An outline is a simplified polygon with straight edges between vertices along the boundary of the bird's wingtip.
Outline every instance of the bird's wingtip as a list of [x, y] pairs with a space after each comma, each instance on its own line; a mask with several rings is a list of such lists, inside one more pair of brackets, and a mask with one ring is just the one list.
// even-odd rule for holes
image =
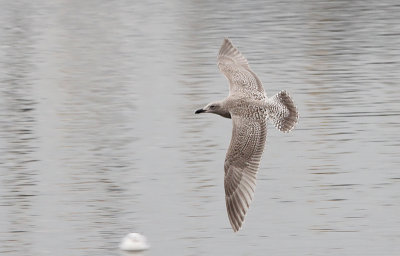
[[228, 44], [226, 43], [232, 44], [231, 40], [227, 37], [224, 37], [223, 44]]

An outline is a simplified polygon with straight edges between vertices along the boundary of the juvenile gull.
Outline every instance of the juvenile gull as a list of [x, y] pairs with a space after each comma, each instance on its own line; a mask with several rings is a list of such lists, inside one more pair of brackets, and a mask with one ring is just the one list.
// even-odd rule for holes
[[220, 49], [218, 57], [218, 66], [220, 70], [229, 81], [229, 95], [224, 100], [210, 103], [203, 108], [196, 111], [195, 114], [206, 113], [214, 113], [226, 118], [232, 118], [233, 124], [232, 137], [225, 161], [224, 166], [225, 173], [224, 178], [224, 182], [226, 205], [229, 219], [232, 227], [235, 232], [241, 228], [246, 213], [253, 198], [256, 184], [256, 176], [266, 140], [267, 132], [267, 120], [271, 121], [280, 131], [287, 132], [292, 130], [298, 120], [298, 114], [297, 109], [289, 95], [286, 91], [281, 91], [272, 97], [268, 99], [261, 82], [254, 72], [250, 68], [247, 59], [232, 44], [229, 39], [225, 39]]

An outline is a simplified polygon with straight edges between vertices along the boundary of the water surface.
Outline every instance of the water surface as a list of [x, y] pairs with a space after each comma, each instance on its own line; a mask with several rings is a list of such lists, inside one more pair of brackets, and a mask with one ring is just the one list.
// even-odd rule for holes
[[[0, 16], [0, 251], [3, 255], [122, 255], [117, 247], [121, 238], [128, 232], [141, 232], [148, 237], [153, 248], [144, 255], [397, 255], [400, 248], [400, 72], [400, 5], [395, 1], [227, 1], [70, 1], [22, 1], [3, 1]], [[194, 115], [194, 111], [211, 101], [222, 99], [228, 92], [227, 82], [216, 66], [216, 56], [224, 37], [229, 37], [247, 57], [253, 70], [259, 75], [269, 96], [285, 88], [293, 96], [300, 111], [300, 122], [292, 133], [284, 135], [270, 126], [266, 150], [260, 168], [256, 193], [242, 230], [238, 234], [231, 231], [225, 208], [223, 184], [223, 163], [231, 132], [231, 121], [212, 115]]]

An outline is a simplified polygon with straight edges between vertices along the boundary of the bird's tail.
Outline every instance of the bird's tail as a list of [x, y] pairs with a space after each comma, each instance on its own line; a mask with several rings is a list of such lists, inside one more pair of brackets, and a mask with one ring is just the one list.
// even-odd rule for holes
[[298, 112], [296, 107], [293, 101], [287, 92], [283, 90], [278, 93], [272, 97], [268, 99], [267, 104], [269, 121], [270, 120], [273, 122], [276, 128], [283, 132], [288, 132], [292, 130], [298, 121]]

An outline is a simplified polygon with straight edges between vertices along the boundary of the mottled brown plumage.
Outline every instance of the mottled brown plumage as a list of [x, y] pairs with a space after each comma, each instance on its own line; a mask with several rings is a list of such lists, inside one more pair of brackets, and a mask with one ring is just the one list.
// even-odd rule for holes
[[228, 80], [230, 85], [229, 94], [227, 98], [221, 101], [211, 103], [203, 108], [196, 111], [196, 114], [201, 113], [214, 113], [227, 118], [231, 118], [233, 122], [233, 126], [231, 142], [227, 152], [224, 166], [225, 174], [224, 181], [226, 204], [229, 219], [234, 232], [238, 231], [241, 227], [248, 209], [253, 198], [256, 184], [256, 176], [266, 140], [267, 132], [267, 120], [272, 121], [278, 129], [284, 132], [290, 131], [298, 121], [298, 113], [294, 103], [286, 91], [282, 91], [268, 99], [264, 90], [261, 82], [255, 74], [250, 68], [247, 59], [232, 44], [229, 39], [225, 39], [218, 54], [218, 67]]

